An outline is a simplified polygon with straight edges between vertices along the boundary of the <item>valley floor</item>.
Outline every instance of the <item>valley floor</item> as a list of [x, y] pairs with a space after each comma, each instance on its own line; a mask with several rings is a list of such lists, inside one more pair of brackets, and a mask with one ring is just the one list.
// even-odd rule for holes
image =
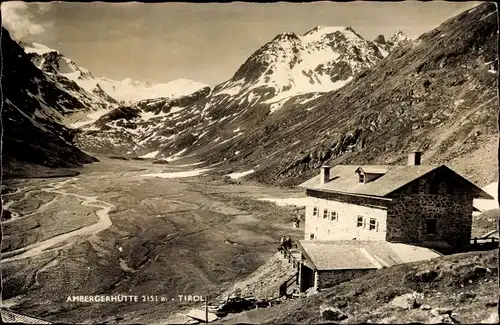
[[[291, 221], [298, 212], [291, 208], [256, 200], [260, 198], [287, 198], [304, 196], [302, 191], [267, 187], [254, 184], [229, 184], [201, 177], [167, 179], [143, 176], [164, 171], [186, 171], [194, 167], [159, 166], [143, 161], [114, 160], [98, 157], [102, 161], [81, 168], [79, 175], [64, 178], [9, 180], [3, 199], [5, 204], [12, 213], [11, 218], [3, 221], [2, 256], [3, 307], [56, 322], [81, 323], [107, 322], [112, 323], [163, 323], [178, 311], [200, 306], [199, 302], [179, 301], [178, 295], [218, 295], [253, 272], [274, 254], [281, 235], [289, 234], [297, 238], [302, 236], [300, 230], [291, 228]], [[112, 295], [139, 295], [139, 302], [121, 302], [91, 303], [66, 301], [69, 296]], [[168, 298], [168, 301], [142, 301], [142, 295]]]

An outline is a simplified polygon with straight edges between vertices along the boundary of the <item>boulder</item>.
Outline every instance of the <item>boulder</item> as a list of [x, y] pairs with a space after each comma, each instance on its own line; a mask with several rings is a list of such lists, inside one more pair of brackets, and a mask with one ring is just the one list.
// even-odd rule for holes
[[390, 303], [392, 306], [397, 307], [403, 309], [410, 309], [419, 307], [422, 303], [423, 298], [423, 294], [415, 293], [408, 293], [403, 295], [395, 297]]
[[461, 275], [462, 284], [468, 283], [472, 283], [480, 279], [484, 278], [487, 274], [491, 272], [491, 270], [485, 267], [479, 266], [475, 266], [475, 267], [467, 271]]
[[425, 270], [419, 272], [414, 275], [414, 280], [420, 282], [430, 282], [436, 279], [439, 275], [436, 271], [432, 270]]
[[457, 295], [457, 300], [462, 303], [470, 301], [475, 299], [477, 295], [476, 294], [467, 292], [467, 293], [462, 292]]
[[431, 310], [430, 313], [434, 316], [450, 315], [452, 314], [452, 310], [449, 308], [435, 308]]
[[344, 308], [348, 306], [348, 305], [347, 301], [343, 300], [341, 300], [336, 302], [335, 301], [334, 306], [337, 308]]
[[427, 322], [430, 324], [437, 324], [442, 323], [453, 324], [455, 323], [451, 318], [449, 315], [439, 315], [441, 316], [436, 316], [432, 318]]
[[331, 321], [339, 321], [347, 319], [348, 317], [345, 313], [338, 308], [331, 306], [326, 305], [322, 305], [321, 307], [320, 305], [320, 315], [324, 320]]

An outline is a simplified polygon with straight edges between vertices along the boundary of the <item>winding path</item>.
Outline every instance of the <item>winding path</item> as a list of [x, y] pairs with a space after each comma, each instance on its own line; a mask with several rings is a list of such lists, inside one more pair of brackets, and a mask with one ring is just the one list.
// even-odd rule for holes
[[71, 196], [83, 200], [80, 204], [101, 209], [96, 212], [98, 218], [98, 222], [94, 224], [77, 229], [51, 238], [13, 251], [7, 252], [2, 254], [2, 263], [33, 257], [34, 257], [42, 253], [60, 249], [66, 246], [66, 245], [49, 250], [49, 248], [66, 241], [76, 236], [94, 235], [110, 227], [112, 223], [109, 217], [109, 213], [115, 206], [107, 202], [97, 199], [97, 196], [86, 196], [65, 192], [60, 189], [68, 183], [76, 180], [79, 178], [72, 178], [68, 180], [48, 184], [49, 188], [43, 188], [42, 191], [54, 193], [66, 196]]

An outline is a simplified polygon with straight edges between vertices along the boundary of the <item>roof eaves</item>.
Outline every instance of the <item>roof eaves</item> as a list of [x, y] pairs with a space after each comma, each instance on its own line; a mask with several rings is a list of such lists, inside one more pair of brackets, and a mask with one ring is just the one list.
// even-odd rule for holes
[[447, 166], [443, 164], [444, 165], [436, 166], [437, 167], [431, 169], [423, 174], [412, 180], [411, 180], [395, 189], [383, 195], [383, 197], [387, 197], [396, 191], [414, 181], [418, 179], [427, 175], [432, 172], [442, 168], [447, 170], [451, 172], [461, 179], [465, 181], [467, 185], [477, 189], [479, 192], [481, 196], [475, 198], [494, 199], [494, 197], [484, 191], [476, 185], [463, 176], [459, 174]]
[[383, 196], [379, 196], [362, 194], [351, 192], [347, 192], [337, 191], [329, 189], [313, 187], [306, 187], [306, 189], [310, 189], [313, 190], [326, 192], [333, 193], [337, 193], [342, 194], [355, 196], [369, 198], [378, 199], [386, 201], [392, 201], [392, 199], [391, 198], [387, 198]]
[[377, 270], [378, 268], [374, 266], [366, 267], [368, 266], [365, 266], [361, 267], [356, 267], [338, 268], [326, 268], [314, 269], [319, 272], [330, 271], [348, 271], [367, 270]]
[[301, 243], [301, 241], [298, 241], [298, 244], [299, 248], [304, 256], [310, 264], [311, 265], [313, 270], [318, 270], [318, 269], [314, 263], [311, 258], [307, 253], [305, 248]]
[[475, 198], [478, 198], [491, 200], [495, 200], [495, 198], [480, 188], [472, 182], [465, 177], [459, 174], [453, 170], [448, 167], [444, 165], [441, 165], [459, 177], [463, 180], [464, 180], [466, 184], [472, 187], [477, 189], [480, 196]]
[[434, 171], [444, 167], [450, 170], [447, 166], [443, 165], [439, 165], [441, 166], [436, 166], [428, 171], [422, 174], [417, 177], [410, 180], [396, 188], [382, 195], [382, 197], [386, 198], [398, 190], [419, 178], [423, 177]]

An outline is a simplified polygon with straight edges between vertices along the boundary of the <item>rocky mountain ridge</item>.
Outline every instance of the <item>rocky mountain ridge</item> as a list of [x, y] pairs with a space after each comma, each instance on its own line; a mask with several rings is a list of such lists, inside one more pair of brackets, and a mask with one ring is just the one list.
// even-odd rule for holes
[[[141, 104], [155, 108], [156, 123], [139, 128], [137, 123], [128, 124], [130, 128], [121, 128], [119, 137], [112, 128], [105, 131], [108, 138], [103, 137], [103, 130], [94, 126], [80, 135], [79, 142], [84, 148], [110, 150], [112, 142], [123, 144], [115, 153], [167, 159], [181, 156], [204, 160], [208, 164], [221, 162], [222, 173], [252, 171], [247, 177], [272, 184], [295, 185], [313, 175], [321, 164], [403, 164], [409, 150], [422, 150], [424, 163], [435, 164], [445, 163], [483, 186], [495, 180], [496, 116], [496, 38], [497, 26], [493, 6], [485, 4], [451, 18], [433, 30], [410, 42], [402, 42], [386, 57], [369, 69], [360, 70], [343, 88], [324, 93], [307, 93], [287, 98], [276, 111], [268, 100], [274, 95], [270, 88], [251, 88], [250, 92], [238, 90], [224, 92], [237, 82], [255, 85], [280, 55], [264, 56], [269, 50], [281, 47], [285, 53], [285, 44], [300, 44], [302, 40], [299, 36], [288, 33], [279, 35], [251, 56], [229, 81], [207, 90], [208, 96], [185, 101], [182, 106], [171, 107], [161, 100], [147, 101]], [[355, 32], [344, 29], [336, 32], [334, 44], [341, 43], [346, 33], [357, 40]], [[375, 53], [369, 57], [376, 61], [380, 48], [366, 47]], [[140, 142], [124, 140], [123, 133], [129, 134], [128, 139], [141, 138]], [[323, 29], [319, 28], [301, 37], [310, 37]], [[329, 33], [319, 34], [330, 42]], [[405, 39], [397, 34], [394, 39]], [[294, 53], [290, 46], [287, 53]], [[159, 117], [160, 112], [169, 116]]]
[[[481, 184], [488, 184], [497, 178], [496, 162], [497, 138], [496, 112], [498, 107], [497, 80], [497, 24], [494, 4], [484, 4], [451, 18], [433, 30], [424, 34], [411, 43], [394, 50], [387, 58], [371, 69], [360, 74], [339, 91], [333, 91], [306, 103], [299, 109], [281, 111], [223, 153], [215, 152], [206, 162], [220, 161], [222, 156], [227, 158], [226, 163], [231, 169], [249, 170], [259, 166], [252, 177], [262, 181], [277, 184], [296, 184], [313, 175], [321, 164], [399, 164], [404, 162], [409, 150], [420, 150], [424, 152], [423, 161], [429, 164], [446, 163]], [[234, 152], [239, 152], [238, 157], [234, 157]]]
[[339, 89], [351, 80], [354, 75], [365, 69], [370, 68], [385, 57], [392, 48], [399, 46], [400, 42], [393, 38], [395, 42], [384, 45], [385, 49], [381, 48], [374, 42], [366, 40], [350, 27], [334, 27], [318, 26], [302, 35], [298, 35], [294, 33], [281, 33], [252, 54], [235, 73], [231, 79], [219, 85], [214, 88], [214, 95], [228, 94], [235, 95], [235, 100], [258, 97], [261, 102], [272, 103], [271, 111], [279, 109], [285, 100], [296, 95], [319, 92], [326, 92]]
[[93, 79], [92, 74], [86, 69], [79, 67], [76, 63], [62, 55], [59, 51], [51, 49], [41, 44], [37, 43], [28, 44], [20, 41], [20, 44], [35, 66], [53, 78], [66, 87], [75, 90], [72, 95], [86, 101], [87, 106], [97, 109], [105, 109], [117, 104], [117, 101], [106, 93], [98, 85], [92, 85], [85, 81]]
[[[112, 114], [118, 119], [105, 125], [88, 125], [78, 139], [80, 145], [90, 151], [112, 152], [116, 154], [153, 156], [157, 158], [167, 158], [182, 151], [204, 148], [207, 144], [216, 145], [223, 145], [245, 135], [242, 130], [258, 125], [276, 111], [288, 107], [299, 106], [326, 91], [339, 88], [351, 80], [354, 75], [382, 60], [388, 54], [373, 42], [367, 41], [349, 27], [317, 27], [301, 36], [291, 33], [284, 33], [277, 36], [258, 50], [244, 62], [231, 79], [210, 89], [206, 87], [189, 95], [174, 99], [168, 98], [160, 98], [143, 100], [129, 107], [142, 110], [133, 120], [120, 120], [120, 114]], [[397, 48], [401, 43], [392, 43], [393, 48]]]
[[3, 100], [2, 115], [2, 128], [3, 132], [2, 147], [2, 165], [5, 177], [18, 172], [27, 164], [38, 165], [50, 167], [72, 167], [92, 162], [96, 160], [81, 151], [72, 144], [73, 134], [62, 124], [66, 116], [80, 110], [88, 111], [94, 108], [92, 105], [94, 98], [80, 89], [76, 84], [68, 83], [61, 83], [59, 78], [45, 73], [40, 70], [32, 63], [30, 58], [19, 45], [11, 38], [9, 32], [2, 27], [1, 48], [1, 58], [4, 63], [2, 78], [2, 96]]
[[[185, 96], [147, 99], [103, 113], [94, 121], [75, 134], [75, 141], [87, 152], [170, 160], [186, 157], [202, 160], [207, 164], [219, 163], [223, 173], [249, 171], [250, 178], [278, 185], [294, 185], [313, 175], [321, 164], [357, 163], [362, 164], [401, 164], [410, 150], [424, 150], [424, 162], [432, 164], [446, 163], [480, 184], [487, 184], [495, 179], [493, 154], [496, 143], [495, 105], [496, 95], [496, 23], [493, 6], [485, 4], [454, 17], [433, 30], [410, 42], [399, 33], [387, 40], [380, 36], [374, 42], [364, 40], [350, 28], [318, 27], [303, 35], [288, 33], [280, 34], [249, 57], [231, 79], [212, 88], [206, 87]], [[312, 89], [298, 86], [306, 78], [311, 86], [320, 85], [324, 78], [336, 82], [350, 80], [337, 90], [300, 93], [297, 89]], [[301, 67], [302, 77], [277, 78], [284, 75], [290, 77], [295, 68], [306, 62], [312, 62], [310, 79]], [[326, 61], [311, 60], [315, 51], [330, 53]], [[389, 45], [392, 51], [385, 55], [383, 45]], [[336, 69], [347, 62], [350, 69]]]
[[106, 103], [129, 105], [141, 100], [151, 98], [165, 97], [174, 98], [190, 94], [207, 86], [204, 84], [186, 79], [180, 79], [161, 84], [152, 84], [142, 81], [137, 81], [127, 78], [119, 81], [101, 77], [96, 77], [88, 70], [80, 66], [72, 60], [63, 55], [60, 51], [53, 49], [39, 43], [25, 43], [21, 42], [21, 45], [30, 56], [34, 64], [43, 71], [49, 74], [61, 76], [67, 78], [76, 83], [82, 88], [98, 97]]

